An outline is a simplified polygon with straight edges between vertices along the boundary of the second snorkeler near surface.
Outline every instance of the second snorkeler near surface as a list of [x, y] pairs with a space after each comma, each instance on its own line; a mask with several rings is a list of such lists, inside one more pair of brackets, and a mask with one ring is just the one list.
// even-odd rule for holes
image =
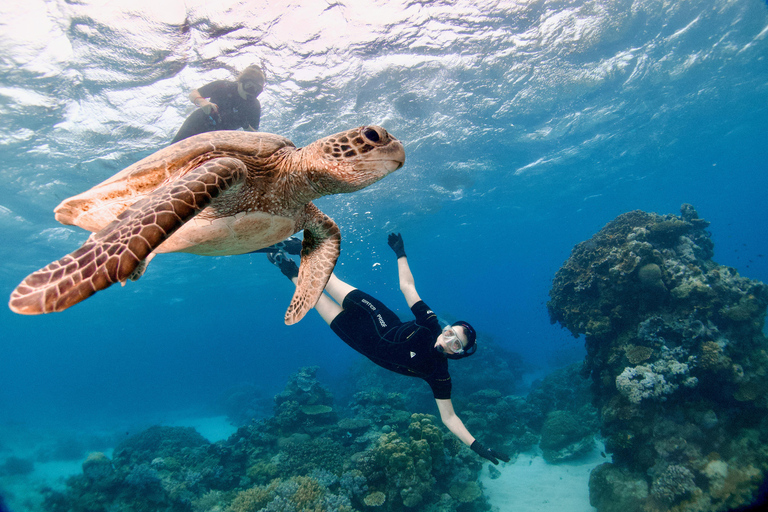
[[[477, 349], [476, 331], [464, 320], [442, 328], [436, 315], [419, 296], [408, 262], [401, 234], [393, 234], [388, 236], [388, 243], [397, 257], [400, 288], [416, 320], [402, 322], [396, 314], [374, 297], [340, 280], [334, 273], [330, 278], [323, 294], [314, 308], [345, 343], [381, 367], [400, 374], [424, 379], [431, 388], [443, 423], [452, 433], [479, 455], [494, 464], [510, 461], [508, 456], [485, 446], [472, 436], [454, 410], [451, 398], [452, 383], [448, 367], [448, 359], [459, 360], [474, 354]], [[284, 251], [268, 253], [268, 258], [296, 285], [299, 267]]]
[[218, 80], [207, 84], [190, 92], [189, 99], [197, 108], [184, 122], [172, 141], [174, 143], [197, 134], [218, 130], [235, 130], [241, 128], [248, 131], [257, 131], [260, 123], [261, 105], [257, 97], [263, 90], [266, 81], [266, 77], [262, 69], [256, 65], [250, 65], [242, 71], [235, 82], [224, 80]]

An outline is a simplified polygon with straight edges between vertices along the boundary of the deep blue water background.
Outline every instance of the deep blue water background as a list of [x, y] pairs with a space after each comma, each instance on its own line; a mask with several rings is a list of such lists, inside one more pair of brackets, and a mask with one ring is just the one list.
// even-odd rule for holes
[[[79, 193], [166, 144], [189, 111], [188, 90], [256, 62], [268, 69], [261, 129], [290, 137], [299, 146], [348, 127], [380, 123], [406, 144], [406, 167], [370, 188], [352, 195], [322, 198], [315, 203], [341, 226], [343, 241], [338, 276], [377, 296], [407, 318], [409, 313], [399, 291], [394, 257], [386, 244], [387, 232], [402, 232], [420, 295], [440, 314], [463, 318], [532, 365], [530, 379], [583, 357], [583, 343], [549, 321], [546, 310], [550, 281], [575, 244], [588, 238], [616, 216], [632, 209], [678, 214], [681, 203], [691, 203], [710, 224], [717, 262], [737, 268], [742, 275], [768, 283], [768, 137], [768, 10], [761, 0], [673, 2], [580, 1], [381, 3], [370, 9], [356, 2], [265, 7], [254, 2], [170, 3], [167, 11], [148, 2], [70, 5], [59, 1], [4, 8], [0, 31], [0, 176], [5, 184], [0, 192], [0, 290], [7, 294], [29, 273], [75, 249], [88, 236], [81, 230], [60, 227], [51, 211], [64, 198]], [[211, 412], [226, 389], [247, 382], [263, 387], [266, 396], [280, 392], [289, 375], [305, 365], [320, 365], [320, 379], [336, 390], [344, 387], [348, 367], [358, 356], [338, 340], [314, 312], [291, 328], [282, 323], [293, 287], [260, 255], [214, 258], [172, 254], [156, 257], [141, 280], [106, 290], [63, 313], [27, 318], [0, 309], [0, 422], [39, 425], [113, 425], [164, 419], [180, 411]]]

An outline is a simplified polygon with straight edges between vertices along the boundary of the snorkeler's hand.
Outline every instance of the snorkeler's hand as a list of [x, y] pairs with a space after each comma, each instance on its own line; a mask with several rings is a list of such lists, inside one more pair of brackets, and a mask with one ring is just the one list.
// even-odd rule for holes
[[476, 440], [471, 444], [470, 448], [476, 453], [480, 456], [488, 460], [495, 465], [498, 465], [499, 461], [500, 460], [504, 462], [509, 462], [510, 458], [506, 455], [496, 451], [483, 445], [477, 440]]
[[218, 115], [218, 108], [217, 104], [211, 102], [206, 100], [208, 102], [201, 107], [205, 114], [210, 116], [214, 116]]
[[388, 236], [388, 243], [391, 248], [395, 253], [397, 258], [406, 257], [403, 240], [401, 234], [390, 233]]

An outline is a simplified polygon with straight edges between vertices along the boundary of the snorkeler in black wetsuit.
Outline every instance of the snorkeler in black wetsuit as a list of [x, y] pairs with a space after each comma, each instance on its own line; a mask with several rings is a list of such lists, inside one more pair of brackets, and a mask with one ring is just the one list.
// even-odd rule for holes
[[[495, 464], [500, 460], [508, 462], [509, 457], [483, 445], [471, 435], [455, 412], [451, 399], [451, 382], [447, 359], [460, 359], [472, 355], [477, 349], [475, 330], [467, 322], [461, 321], [442, 328], [435, 314], [418, 295], [405, 252], [401, 234], [389, 234], [388, 243], [397, 256], [400, 288], [415, 317], [414, 321], [402, 322], [397, 315], [374, 297], [345, 283], [332, 273], [323, 293], [314, 308], [343, 341], [378, 365], [400, 374], [421, 378], [430, 385], [443, 422], [450, 431], [479, 455]], [[283, 251], [268, 254], [268, 258], [295, 284], [298, 276], [298, 267]]]
[[436, 399], [451, 399], [451, 382], [446, 357], [435, 357], [434, 341], [441, 335], [442, 330], [435, 314], [423, 301], [419, 301], [410, 308], [417, 320], [402, 323], [398, 316], [377, 299], [359, 290], [354, 290], [347, 294], [342, 303], [343, 309], [331, 322], [330, 327], [345, 343], [383, 368], [404, 375], [422, 378], [428, 383]]
[[259, 66], [253, 65], [246, 68], [238, 77], [236, 82], [221, 80], [212, 82], [192, 91], [189, 96], [190, 100], [199, 108], [190, 115], [183, 124], [172, 141], [174, 143], [197, 134], [217, 130], [234, 130], [241, 128], [251, 131], [257, 131], [259, 127], [261, 111], [260, 101], [256, 97], [262, 92], [265, 82], [265, 75]]

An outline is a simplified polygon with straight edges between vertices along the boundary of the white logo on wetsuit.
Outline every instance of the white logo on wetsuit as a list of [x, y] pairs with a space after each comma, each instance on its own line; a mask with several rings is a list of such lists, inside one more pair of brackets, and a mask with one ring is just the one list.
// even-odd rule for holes
[[372, 311], [376, 311], [376, 307], [371, 303], [365, 299], [362, 299], [361, 302], [362, 303], [368, 306]]
[[382, 314], [379, 314], [376, 316], [379, 322], [382, 327], [387, 327], [387, 325], [385, 321], [383, 319], [381, 315]]
[[412, 358], [416, 356], [416, 353], [412, 351], [410, 353], [410, 357]]

